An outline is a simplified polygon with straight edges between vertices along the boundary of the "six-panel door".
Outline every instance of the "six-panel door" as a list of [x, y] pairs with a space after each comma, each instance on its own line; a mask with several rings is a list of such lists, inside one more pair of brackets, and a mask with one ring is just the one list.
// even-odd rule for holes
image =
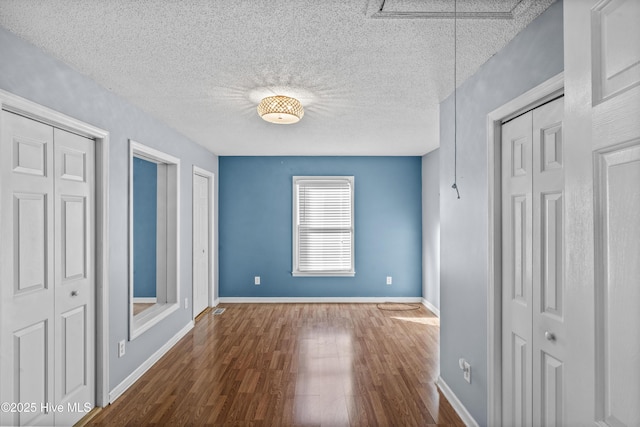
[[94, 306], [94, 141], [9, 112], [3, 111], [1, 151], [2, 205], [0, 231], [3, 243], [0, 255], [2, 261], [0, 292], [1, 315], [0, 342], [0, 401], [14, 403], [16, 411], [2, 412], [1, 424], [17, 425], [30, 424], [46, 425], [75, 423], [95, 405]]
[[562, 426], [564, 404], [563, 399], [564, 378], [563, 369], [566, 359], [566, 334], [564, 330], [564, 260], [564, 189], [562, 121], [563, 113], [563, 98], [559, 98], [505, 123], [502, 128], [502, 263], [503, 303], [502, 354], [503, 424], [517, 426]]

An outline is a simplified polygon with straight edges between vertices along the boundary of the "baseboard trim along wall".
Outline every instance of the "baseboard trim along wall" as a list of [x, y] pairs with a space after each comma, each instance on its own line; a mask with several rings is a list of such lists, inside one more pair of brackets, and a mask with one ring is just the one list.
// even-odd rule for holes
[[434, 306], [434, 305], [424, 298], [422, 298], [422, 304], [429, 310], [438, 317], [440, 317], [440, 314], [439, 309]]
[[109, 393], [109, 404], [113, 403], [118, 398], [130, 387], [163, 356], [183, 337], [194, 327], [194, 322], [190, 321], [185, 327], [176, 334], [144, 362]]
[[443, 379], [439, 376], [436, 382], [438, 388], [447, 399], [456, 412], [460, 417], [466, 426], [471, 427], [479, 427], [478, 424], [458, 398], [449, 387]]
[[421, 303], [422, 297], [219, 297], [219, 303], [388, 303]]

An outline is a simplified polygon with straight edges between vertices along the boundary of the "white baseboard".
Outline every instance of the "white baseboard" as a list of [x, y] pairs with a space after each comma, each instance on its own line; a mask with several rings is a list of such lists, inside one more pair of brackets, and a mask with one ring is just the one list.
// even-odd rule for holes
[[215, 307], [219, 305], [220, 303], [220, 299], [218, 298], [214, 298], [213, 302], [212, 307]]
[[118, 398], [132, 385], [148, 370], [165, 354], [183, 337], [194, 327], [194, 322], [190, 321], [185, 327], [176, 334], [152, 355], [109, 393], [109, 404], [113, 403]]
[[479, 427], [478, 424], [458, 398], [449, 387], [443, 379], [439, 376], [436, 382], [439, 389], [449, 402], [465, 424], [466, 426], [471, 427]]
[[439, 309], [434, 306], [434, 305], [424, 298], [422, 298], [422, 301], [421, 301], [424, 306], [438, 317], [440, 317], [440, 314]]
[[421, 297], [220, 297], [219, 300], [222, 303], [388, 303], [421, 303]]
[[154, 305], [157, 301], [157, 298], [155, 297], [134, 297], [133, 299], [133, 303], [154, 303]]

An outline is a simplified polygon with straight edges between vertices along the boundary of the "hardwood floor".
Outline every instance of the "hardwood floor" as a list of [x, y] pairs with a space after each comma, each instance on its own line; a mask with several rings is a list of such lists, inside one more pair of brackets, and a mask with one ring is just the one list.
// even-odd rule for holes
[[[439, 320], [422, 306], [415, 310], [406, 311], [407, 306], [395, 304], [391, 306], [370, 304], [222, 304], [226, 311], [219, 316], [210, 311], [201, 316], [192, 330], [117, 401], [105, 408], [89, 421], [87, 425], [240, 425], [271, 426], [307, 425], [338, 426], [397, 426], [464, 425], [445, 398], [439, 393], [435, 384], [439, 368], [438, 350]], [[404, 311], [381, 310], [395, 307]]]

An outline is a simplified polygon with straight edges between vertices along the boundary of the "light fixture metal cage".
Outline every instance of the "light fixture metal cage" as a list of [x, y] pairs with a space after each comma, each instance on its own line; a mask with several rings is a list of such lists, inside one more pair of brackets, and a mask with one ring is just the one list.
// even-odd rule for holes
[[304, 110], [302, 105], [297, 99], [280, 95], [265, 97], [259, 104], [257, 108], [258, 113], [263, 119], [272, 123], [283, 124], [290, 124], [298, 122], [304, 116]]

